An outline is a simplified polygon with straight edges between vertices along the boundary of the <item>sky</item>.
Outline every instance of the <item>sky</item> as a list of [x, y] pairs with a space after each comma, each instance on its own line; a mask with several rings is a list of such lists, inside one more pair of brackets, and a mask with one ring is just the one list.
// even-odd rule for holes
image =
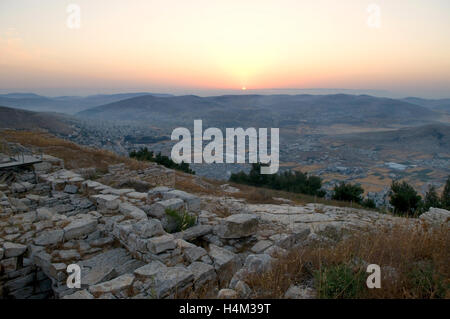
[[251, 93], [256, 92], [297, 92], [313, 89], [323, 92], [330, 89], [353, 92], [375, 92], [388, 96], [419, 96], [431, 98], [450, 98], [450, 0], [311, 0], [125, 0], [0, 0], [0, 92], [32, 92], [49, 95], [69, 95], [140, 91], [182, 94], [210, 95], [225, 92]]

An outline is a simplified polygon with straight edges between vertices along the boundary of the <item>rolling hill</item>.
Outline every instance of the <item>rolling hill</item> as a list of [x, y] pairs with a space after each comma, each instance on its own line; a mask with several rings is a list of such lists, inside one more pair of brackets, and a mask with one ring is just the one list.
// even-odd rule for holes
[[221, 127], [251, 126], [260, 127], [282, 127], [291, 125], [296, 126], [305, 123], [312, 125], [328, 125], [338, 123], [379, 127], [395, 125], [418, 125], [432, 122], [438, 119], [440, 115], [429, 108], [393, 99], [372, 97], [367, 95], [354, 95], [338, 94], [336, 95], [232, 95], [208, 97], [188, 96], [176, 96], [163, 98], [149, 95], [136, 97], [88, 109], [78, 113], [77, 116], [94, 119], [138, 121], [144, 121], [152, 124], [172, 126], [191, 123], [195, 119], [202, 119], [207, 125]]
[[163, 97], [172, 96], [167, 94], [156, 94], [143, 92], [142, 93], [105, 94], [93, 95], [85, 97], [77, 96], [70, 96], [48, 97], [39, 95], [32, 93], [12, 93], [0, 95], [0, 105], [34, 111], [45, 112], [57, 112], [69, 114], [73, 114], [89, 108], [139, 96], [152, 94], [156, 96]]
[[58, 114], [35, 112], [23, 110], [0, 106], [0, 128], [5, 129], [9, 128], [12, 129], [41, 130], [45, 130], [53, 133], [66, 135], [70, 134], [73, 130], [70, 124], [66, 120], [65, 115]]

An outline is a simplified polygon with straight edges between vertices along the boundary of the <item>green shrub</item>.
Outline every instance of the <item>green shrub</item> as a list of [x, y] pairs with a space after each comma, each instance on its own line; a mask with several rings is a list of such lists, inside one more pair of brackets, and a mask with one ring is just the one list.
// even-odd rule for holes
[[362, 206], [366, 208], [374, 209], [376, 208], [376, 204], [374, 200], [372, 199], [366, 198], [368, 199], [366, 199], [362, 202]]
[[413, 215], [417, 216], [420, 214], [420, 210], [422, 203], [421, 196], [416, 192], [412, 186], [405, 182], [401, 182], [393, 181], [391, 186], [390, 197], [390, 203], [394, 208], [394, 213], [401, 215]]
[[261, 167], [267, 166], [268, 164], [254, 163], [249, 173], [248, 174], [242, 171], [238, 173], [232, 173], [228, 181], [232, 182], [247, 185], [258, 187], [263, 187], [271, 189], [304, 194], [321, 197], [324, 197], [325, 193], [321, 188], [322, 186], [322, 181], [320, 177], [297, 171], [286, 171], [275, 174], [260, 174]]
[[338, 200], [358, 203], [358, 204], [362, 202], [362, 195], [364, 192], [363, 188], [359, 185], [353, 185], [349, 183], [341, 182], [340, 184], [334, 187], [334, 193], [332, 197], [334, 200]]
[[442, 193], [441, 198], [441, 202], [442, 208], [449, 210], [450, 208], [450, 176], [449, 176], [446, 182], [446, 184]]
[[130, 158], [133, 158], [139, 161], [145, 161], [154, 162], [158, 164], [162, 165], [168, 168], [179, 170], [187, 173], [195, 175], [194, 171], [190, 169], [189, 163], [181, 162], [180, 164], [176, 163], [170, 158], [159, 153], [155, 157], [153, 152], [148, 150], [147, 148], [141, 148], [137, 151], [133, 150], [133, 151], [129, 153]]
[[185, 211], [181, 212], [174, 210], [170, 209], [166, 209], [165, 212], [166, 214], [169, 218], [174, 224], [174, 228], [172, 232], [178, 232], [183, 231], [195, 225], [196, 223], [196, 216], [193, 216], [186, 212]]
[[317, 298], [334, 299], [348, 299], [363, 298], [367, 288], [366, 283], [366, 273], [361, 269], [356, 270], [351, 266], [347, 264], [336, 264], [338, 265], [326, 266], [315, 272], [315, 279], [317, 291]]
[[445, 298], [447, 290], [449, 290], [448, 283], [442, 275], [436, 272], [431, 262], [421, 262], [414, 265], [411, 270], [408, 274], [408, 282], [410, 286], [410, 289], [413, 293], [415, 298], [425, 299], [432, 298]]
[[439, 208], [441, 207], [441, 202], [439, 197], [434, 186], [430, 186], [428, 189], [428, 190], [425, 195], [424, 202], [424, 211], [428, 211], [430, 207]]

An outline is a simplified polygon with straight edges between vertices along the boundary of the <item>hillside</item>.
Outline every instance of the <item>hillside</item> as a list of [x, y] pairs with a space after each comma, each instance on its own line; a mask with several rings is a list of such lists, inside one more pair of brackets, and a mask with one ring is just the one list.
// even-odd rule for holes
[[64, 115], [58, 114], [35, 112], [0, 106], [0, 128], [22, 129], [31, 130], [46, 130], [52, 133], [62, 134], [66, 135], [70, 134], [73, 130], [66, 120]]
[[404, 99], [402, 99], [406, 102], [422, 106], [427, 107], [431, 109], [443, 111], [450, 112], [450, 99], [434, 99], [436, 100], [425, 99], [414, 97], [409, 97]]
[[333, 95], [235, 95], [208, 97], [184, 96], [161, 98], [153, 96], [142, 96], [124, 100], [89, 109], [78, 113], [79, 117], [116, 120], [146, 121], [153, 124], [172, 126], [191, 122], [195, 119], [200, 118], [209, 125], [221, 127], [251, 126], [262, 127], [272, 127], [297, 126], [305, 122], [311, 125], [347, 124], [375, 126], [386, 126], [400, 124], [407, 124], [411, 125], [430, 122], [439, 118], [439, 115], [428, 108], [393, 99], [375, 97], [364, 95], [359, 96], [341, 94]]
[[[10, 93], [6, 94], [0, 95], [0, 105], [34, 111], [47, 112], [56, 112], [69, 114], [73, 114], [89, 108], [130, 98], [145, 95], [152, 94], [154, 93], [134, 93], [112, 94], [105, 94], [93, 95], [85, 97], [79, 96], [69, 96], [49, 97], [38, 95], [31, 93]], [[153, 95], [163, 97], [171, 95], [165, 94], [155, 94]]]
[[[274, 198], [275, 193], [258, 189], [259, 196], [245, 197], [248, 187], [213, 184], [201, 178], [180, 174], [157, 165], [133, 166], [130, 160], [56, 139], [48, 135], [11, 131], [5, 133], [7, 141], [24, 143], [21, 147], [44, 146], [43, 163], [35, 165], [35, 176], [25, 169], [0, 174], [0, 263], [2, 270], [0, 277], [0, 298], [41, 299], [79, 299], [250, 298], [346, 298], [448, 298], [449, 254], [448, 210], [431, 209], [419, 218], [405, 218], [358, 208], [332, 206], [333, 202], [316, 203], [314, 197], [302, 203], [283, 198]], [[367, 267], [371, 262], [381, 267], [383, 289], [366, 289]], [[82, 268], [81, 290], [67, 286], [66, 266], [75, 263]], [[54, 157], [57, 153], [64, 156], [74, 150], [76, 154], [63, 159]], [[93, 166], [105, 160], [106, 170]]]
[[329, 139], [341, 141], [360, 147], [371, 147], [375, 148], [386, 147], [399, 150], [403, 149], [412, 150], [411, 147], [424, 153], [431, 153], [438, 152], [447, 153], [450, 148], [450, 125], [441, 123], [443, 124], [432, 124], [416, 127], [409, 127], [396, 130], [381, 132], [373, 132], [354, 134], [347, 134], [333, 137]]

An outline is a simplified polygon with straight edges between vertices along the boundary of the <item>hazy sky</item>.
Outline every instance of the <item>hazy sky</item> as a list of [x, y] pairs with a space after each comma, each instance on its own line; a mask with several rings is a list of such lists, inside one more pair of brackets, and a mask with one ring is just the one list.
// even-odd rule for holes
[[[450, 97], [450, 0], [316, 0], [312, 1], [292, 0], [121, 0], [0, 0], [0, 91], [31, 91], [44, 94], [89, 94], [102, 92], [147, 91], [179, 93], [203, 93], [247, 89], [246, 93], [263, 89], [310, 88], [334, 88], [387, 91], [399, 96]], [[68, 5], [74, 3], [81, 8], [81, 28], [69, 28], [66, 22], [73, 22], [66, 10]], [[369, 12], [368, 7], [374, 3], [380, 10], [380, 20], [376, 16], [376, 8]]]

